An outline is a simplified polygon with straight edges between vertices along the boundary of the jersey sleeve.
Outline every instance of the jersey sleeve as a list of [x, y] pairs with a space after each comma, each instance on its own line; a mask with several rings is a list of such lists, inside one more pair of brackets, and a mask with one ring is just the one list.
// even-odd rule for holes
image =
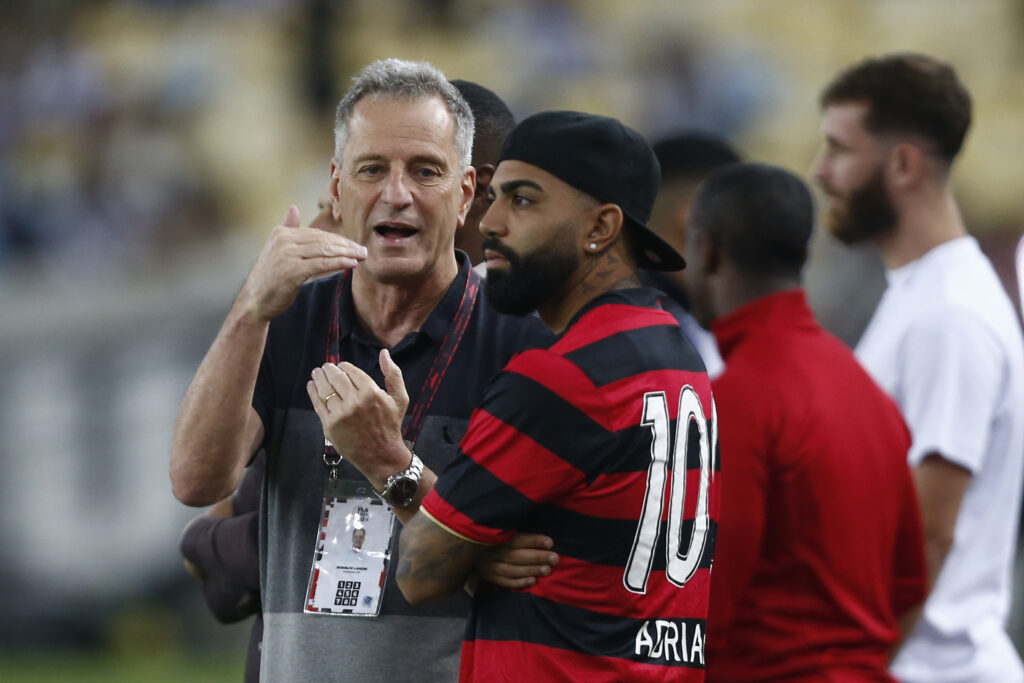
[[542, 506], [562, 499], [573, 491], [586, 485], [588, 476], [580, 460], [589, 454], [588, 446], [601, 428], [587, 417], [578, 407], [548, 386], [539, 378], [572, 383], [571, 363], [548, 351], [538, 349], [522, 353], [490, 383], [481, 404], [474, 412], [455, 459], [444, 471], [421, 505], [426, 514], [455, 534], [478, 543], [499, 544], [511, 538], [525, 521]]
[[933, 452], [973, 473], [980, 468], [987, 444], [990, 425], [1002, 385], [1003, 352], [994, 334], [975, 313], [961, 309], [943, 309], [915, 321], [909, 329], [901, 353], [900, 406], [913, 436], [908, 458], [912, 465], [916, 465]]

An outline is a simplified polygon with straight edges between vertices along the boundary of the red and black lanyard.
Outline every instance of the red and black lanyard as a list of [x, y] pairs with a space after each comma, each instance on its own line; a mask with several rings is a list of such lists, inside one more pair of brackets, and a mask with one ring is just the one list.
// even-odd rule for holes
[[[469, 268], [468, 277], [458, 309], [450, 327], [441, 343], [415, 402], [411, 403], [408, 410], [408, 418], [403, 429], [403, 439], [408, 443], [414, 443], [418, 437], [424, 421], [465, 332], [477, 298], [482, 279], [475, 271]], [[327, 339], [326, 362], [341, 363], [340, 348], [340, 309], [344, 296], [344, 287], [351, 274], [348, 270], [338, 280]], [[337, 469], [343, 457], [326, 438], [323, 459], [333, 478], [337, 476]]]

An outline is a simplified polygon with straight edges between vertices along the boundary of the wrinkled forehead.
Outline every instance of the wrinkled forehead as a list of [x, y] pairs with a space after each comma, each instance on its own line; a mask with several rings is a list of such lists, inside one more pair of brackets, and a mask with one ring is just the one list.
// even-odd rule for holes
[[414, 156], [429, 152], [452, 159], [457, 158], [455, 143], [455, 119], [440, 97], [434, 96], [416, 98], [370, 95], [359, 101], [354, 107], [346, 128], [343, 162], [365, 154], [377, 154], [388, 158]]

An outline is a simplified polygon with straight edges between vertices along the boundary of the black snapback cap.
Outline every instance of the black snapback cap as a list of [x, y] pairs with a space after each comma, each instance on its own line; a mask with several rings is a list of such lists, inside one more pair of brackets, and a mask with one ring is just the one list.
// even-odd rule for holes
[[651, 270], [666, 271], [680, 270], [685, 267], [685, 260], [676, 250], [646, 226], [660, 185], [660, 169], [656, 156], [643, 136], [613, 118], [572, 111], [549, 111], [535, 114], [521, 121], [509, 134], [504, 143], [499, 160], [516, 160], [535, 165], [600, 202], [618, 204], [624, 215], [624, 225], [631, 230], [637, 249], [637, 266]]

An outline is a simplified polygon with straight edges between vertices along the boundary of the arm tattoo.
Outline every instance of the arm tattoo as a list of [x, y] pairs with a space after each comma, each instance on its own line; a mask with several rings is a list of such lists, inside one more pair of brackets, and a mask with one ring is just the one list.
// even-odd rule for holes
[[441, 594], [454, 591], [461, 587], [485, 546], [475, 544], [457, 537], [440, 527], [422, 514], [418, 514], [405, 525], [400, 540], [397, 579], [430, 585]]

